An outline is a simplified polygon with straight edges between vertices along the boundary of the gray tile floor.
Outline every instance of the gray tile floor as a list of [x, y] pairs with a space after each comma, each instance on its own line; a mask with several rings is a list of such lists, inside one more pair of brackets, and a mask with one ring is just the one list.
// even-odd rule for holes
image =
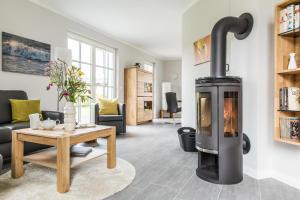
[[195, 170], [197, 166], [197, 157], [196, 153], [188, 153], [184, 152], [180, 149], [176, 130], [179, 128], [172, 125], [155, 124], [128, 127], [128, 133], [124, 136], [118, 137], [117, 142], [117, 156], [132, 163], [136, 169], [136, 177], [132, 184], [122, 191], [106, 199], [109, 200], [296, 200], [300, 199], [300, 191], [284, 184], [273, 179], [265, 179], [259, 181], [245, 175], [243, 180], [240, 184], [229, 186], [216, 185], [204, 181], [198, 178], [195, 174]]

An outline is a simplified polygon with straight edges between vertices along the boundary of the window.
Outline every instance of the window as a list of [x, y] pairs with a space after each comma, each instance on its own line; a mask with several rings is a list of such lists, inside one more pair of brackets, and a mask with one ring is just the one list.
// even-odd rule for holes
[[150, 72], [153, 72], [154, 64], [155, 63], [147, 62], [148, 61], [144, 62], [143, 69]]
[[73, 34], [69, 34], [68, 39], [68, 47], [72, 52], [72, 64], [76, 66], [81, 68], [84, 73], [84, 80], [88, 85], [91, 91], [92, 100], [83, 104], [79, 103], [76, 105], [77, 111], [77, 121], [80, 123], [86, 123], [92, 121], [93, 114], [92, 109], [92, 105], [97, 98], [102, 97], [110, 99], [115, 98], [115, 49], [108, 47], [96, 42], [84, 38]]

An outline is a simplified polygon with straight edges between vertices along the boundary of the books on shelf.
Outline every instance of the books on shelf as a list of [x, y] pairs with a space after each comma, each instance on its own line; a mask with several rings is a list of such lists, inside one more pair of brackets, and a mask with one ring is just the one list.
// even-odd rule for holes
[[288, 32], [287, 31], [287, 9], [285, 8], [281, 10], [280, 13], [280, 33]]
[[295, 25], [294, 23], [294, 28], [296, 29], [300, 28], [300, 4], [296, 4], [298, 5], [295, 5], [295, 10], [294, 17], [295, 15], [294, 21]]
[[300, 111], [300, 104], [299, 100], [300, 96], [300, 88], [296, 87], [282, 87], [284, 88], [280, 88], [279, 95], [279, 108], [280, 110], [295, 111]]
[[84, 157], [88, 155], [88, 154], [92, 152], [92, 147], [88, 147], [76, 146], [72, 146], [70, 152], [71, 156], [78, 157]]
[[292, 31], [294, 28], [294, 5], [292, 5], [294, 4], [290, 5], [286, 8], [287, 10], [287, 31]]
[[288, 6], [280, 11], [280, 33], [283, 33], [287, 32], [292, 31], [295, 29], [300, 28], [300, 4], [292, 4]]

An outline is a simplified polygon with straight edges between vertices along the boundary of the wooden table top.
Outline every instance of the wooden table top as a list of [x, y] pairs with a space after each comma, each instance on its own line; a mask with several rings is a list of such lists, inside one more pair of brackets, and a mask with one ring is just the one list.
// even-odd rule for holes
[[80, 128], [73, 130], [75, 131], [68, 132], [63, 129], [63, 125], [58, 125], [52, 130], [45, 130], [41, 129], [35, 130], [28, 128], [24, 129], [14, 130], [15, 134], [16, 133], [27, 135], [38, 136], [47, 138], [51, 138], [70, 137], [75, 137], [91, 133], [108, 130], [113, 128], [115, 127], [107, 126], [96, 125], [96, 127], [90, 128]]

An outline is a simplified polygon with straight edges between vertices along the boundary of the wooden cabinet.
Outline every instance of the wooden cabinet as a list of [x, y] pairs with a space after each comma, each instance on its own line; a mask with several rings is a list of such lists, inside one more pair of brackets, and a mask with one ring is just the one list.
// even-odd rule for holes
[[124, 96], [127, 109], [126, 116], [126, 120], [128, 125], [134, 125], [141, 124], [147, 122], [152, 121], [153, 117], [153, 75], [152, 73], [136, 67], [126, 68], [124, 75], [125, 94]]
[[138, 96], [142, 97], [147, 96], [152, 97], [153, 95], [152, 91], [153, 81], [153, 77], [152, 73], [147, 72], [145, 71], [137, 70], [137, 84]]

